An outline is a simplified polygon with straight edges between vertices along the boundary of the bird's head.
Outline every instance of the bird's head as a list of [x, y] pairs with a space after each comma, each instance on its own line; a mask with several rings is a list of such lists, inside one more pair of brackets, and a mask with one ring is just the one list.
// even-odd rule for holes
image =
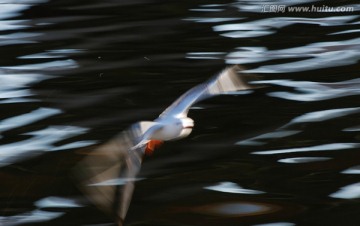
[[162, 129], [157, 132], [151, 136], [151, 138], [147, 144], [145, 149], [145, 153], [148, 155], [152, 154], [156, 148], [160, 147], [164, 141], [169, 140], [175, 140], [183, 138], [189, 135], [192, 131], [192, 129], [194, 125], [194, 121], [190, 118], [186, 117], [180, 117], [182, 118], [175, 117], [177, 118], [172, 118], [169, 124]]
[[194, 125], [194, 121], [190, 118], [189, 117], [185, 117], [180, 119], [182, 124], [183, 129], [192, 129]]
[[181, 126], [181, 132], [179, 138], [182, 138], [188, 136], [192, 131], [193, 126], [194, 128], [194, 122], [191, 118], [185, 117], [184, 118], [180, 118], [180, 125], [178, 126]]

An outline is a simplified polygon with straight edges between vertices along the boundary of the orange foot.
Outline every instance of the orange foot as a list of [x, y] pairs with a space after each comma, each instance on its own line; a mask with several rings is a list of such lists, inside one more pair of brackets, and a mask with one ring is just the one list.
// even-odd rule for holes
[[160, 140], [150, 140], [147, 144], [145, 149], [145, 153], [147, 156], [152, 155], [155, 149], [160, 147], [164, 142]]

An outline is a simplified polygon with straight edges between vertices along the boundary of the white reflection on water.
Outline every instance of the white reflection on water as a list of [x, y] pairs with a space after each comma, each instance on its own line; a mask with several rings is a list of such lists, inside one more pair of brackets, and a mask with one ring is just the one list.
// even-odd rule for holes
[[266, 192], [256, 190], [248, 189], [243, 188], [236, 184], [237, 183], [229, 182], [220, 182], [219, 184], [212, 186], [204, 187], [204, 189], [215, 191], [217, 191], [226, 193], [230, 193], [247, 194], [262, 194]]
[[[32, 84], [51, 78], [53, 78], [56, 76], [49, 76], [42, 74], [36, 73], [39, 72], [70, 69], [78, 67], [77, 64], [74, 60], [68, 59], [66, 60], [61, 60], [42, 63], [25, 65], [9, 66], [4, 66], [0, 67], [0, 103], [9, 103], [30, 102], [34, 102], [39, 100], [27, 98], [34, 95], [28, 87]], [[26, 73], [27, 70], [30, 73]]]
[[245, 19], [241, 17], [231, 18], [223, 18], [217, 17], [219, 18], [208, 17], [210, 18], [202, 17], [191, 17], [183, 20], [188, 21], [193, 21], [199, 23], [218, 23], [223, 22], [234, 21], [242, 19]]
[[297, 164], [300, 163], [309, 163], [313, 162], [326, 161], [332, 159], [329, 157], [298, 157], [294, 158], [287, 158], [278, 160], [278, 162], [283, 163]]
[[351, 149], [360, 147], [360, 143], [334, 143], [330, 144], [326, 144], [313, 146], [308, 147], [292, 148], [287, 149], [275, 150], [262, 151], [252, 152], [252, 154], [263, 155], [282, 154], [291, 153], [308, 152], [327, 151], [336, 150], [340, 150]]
[[190, 52], [189, 54], [188, 52], [186, 58], [191, 59], [222, 59], [226, 52]]
[[[37, 0], [27, 1], [29, 0], [15, 1], [10, 0], [6, 1], [0, 1], [0, 31], [13, 30], [21, 29], [29, 27], [30, 26], [26, 25], [27, 20], [12, 20], [8, 19], [13, 17], [20, 16], [22, 12], [30, 8], [33, 4], [45, 2], [48, 1], [41, 0]], [[8, 44], [25, 43], [27, 42], [23, 39], [22, 42], [18, 40], [7, 40], [4, 42], [8, 41]], [[4, 44], [0, 37], [0, 45]]]
[[193, 208], [193, 212], [197, 212], [203, 214], [215, 216], [230, 217], [238, 217], [264, 214], [273, 211], [274, 206], [266, 204], [261, 203], [243, 202], [236, 202], [232, 203], [223, 203], [201, 206]]
[[238, 145], [257, 146], [265, 144], [265, 142], [259, 141], [257, 140], [272, 139], [283, 138], [285, 137], [292, 136], [292, 135], [300, 133], [302, 131], [294, 130], [279, 130], [273, 132], [267, 133], [251, 138], [237, 142], [234, 144]]
[[224, 9], [216, 8], [193, 8], [195, 9], [190, 9], [190, 11], [194, 11], [205, 12], [217, 12], [224, 11]]
[[284, 99], [299, 101], [317, 101], [330, 99], [337, 98], [354, 95], [360, 95], [360, 79], [352, 79], [352, 80], [330, 83], [320, 83], [308, 81], [302, 81], [280, 80], [268, 80], [253, 82], [256, 84], [270, 84], [284, 86], [294, 88], [298, 92], [272, 92], [267, 95]]
[[27, 87], [36, 82], [39, 82], [50, 77], [41, 74], [29, 73], [19, 72], [21, 73], [10, 73], [3, 71], [5, 70], [0, 70], [0, 103], [14, 103], [23, 102], [36, 101], [36, 100], [27, 98], [34, 95], [32, 93]]
[[283, 73], [303, 71], [353, 64], [360, 58], [360, 38], [355, 38], [355, 39], [327, 42], [323, 42], [313, 43], [303, 46], [291, 48], [275, 50], [268, 50], [262, 47], [243, 47], [237, 48], [237, 51], [232, 52], [227, 55], [226, 60], [227, 64], [239, 64], [263, 62], [273, 60], [284, 59], [288, 59], [311, 58], [309, 59], [303, 59], [288, 63], [269, 65], [265, 65], [251, 70], [247, 70], [247, 72], [256, 73]]
[[307, 113], [301, 116], [297, 117], [292, 120], [291, 120], [289, 124], [299, 123], [312, 122], [319, 122], [341, 117], [360, 112], [360, 107], [358, 108], [352, 108], [334, 109], [326, 110], [313, 112]]
[[[255, 73], [284, 73], [304, 71], [354, 64], [360, 59], [359, 37], [351, 40], [332, 41], [313, 43], [302, 46], [284, 49], [274, 50], [268, 50], [263, 47], [247, 47], [241, 46], [235, 51], [228, 54], [226, 60], [226, 64], [242, 64], [260, 62], [283, 59], [297, 59], [296, 61], [269, 65], [264, 65], [248, 71]], [[274, 5], [274, 1], [237, 1], [239, 2], [224, 5], [209, 7], [200, 6], [197, 11], [213, 12], [211, 18], [205, 17], [192, 17], [185, 19], [199, 23], [221, 23], [213, 26], [213, 30], [222, 36], [230, 38], [244, 38], [261, 37], [273, 34], [285, 27], [300, 24], [308, 24], [329, 27], [343, 27], [347, 30], [336, 33], [331, 33], [331, 35], [335, 35], [358, 32], [357, 29], [350, 30], [348, 26], [357, 24], [356, 19], [360, 17], [357, 15], [341, 15], [316, 18], [296, 17], [269, 17], [248, 21], [247, 18], [227, 18], [220, 12], [236, 6], [241, 11], [262, 13], [265, 5]], [[287, 6], [307, 3], [316, 1], [311, 0], [307, 1], [292, 1], [282, 0], [275, 3], [281, 5]], [[199, 58], [196, 56], [190, 56], [191, 59], [217, 59], [217, 57], [211, 58], [207, 57]], [[232, 20], [240, 20], [237, 24]]]
[[296, 224], [288, 222], [273, 222], [275, 223], [270, 223], [260, 224], [252, 225], [255, 226], [292, 226], [296, 225]]
[[10, 216], [0, 216], [0, 224], [6, 226], [15, 226], [25, 224], [42, 222], [51, 220], [59, 217], [65, 214], [66, 213], [60, 212], [53, 212], [38, 210], [34, 210], [34, 211], [23, 213], [18, 215]]
[[[360, 113], [360, 108], [344, 108], [342, 109], [333, 109], [306, 113], [293, 119], [288, 123], [273, 131], [273, 132], [262, 134], [261, 135], [244, 140], [239, 141], [235, 143], [236, 145], [251, 146], [260, 146], [266, 144], [266, 140], [270, 140], [287, 137], [303, 132], [299, 130], [290, 130], [291, 126], [301, 123], [316, 122], [320, 122], [357, 113]], [[334, 148], [333, 144], [326, 144], [328, 145], [322, 145], [311, 147], [301, 148], [287, 149], [279, 151], [274, 151], [281, 153], [311, 151], [317, 151], [316, 148], [327, 148], [331, 145], [330, 148]], [[345, 149], [344, 145], [346, 146], [349, 144], [341, 144]], [[261, 153], [265, 154], [264, 152], [263, 151], [255, 154], [259, 154]], [[270, 154], [272, 151], [269, 152], [265, 152]], [[355, 129], [356, 132], [356, 126]]]
[[36, 41], [29, 40], [29, 38], [30, 38], [42, 35], [40, 34], [42, 33], [26, 32], [15, 32], [13, 33], [4, 35], [0, 35], [0, 46], [15, 44], [21, 44], [32, 43], [36, 43]]
[[[11, 1], [8, 1], [4, 2], [0, 1], [0, 19], [4, 19], [13, 17], [21, 15], [21, 12], [29, 8], [30, 8], [31, 5], [25, 4], [24, 0], [22, 3], [24, 4], [11, 4]], [[0, 29], [1, 31], [1, 27], [0, 25]]]
[[360, 130], [360, 125], [359, 126], [349, 127], [351, 128], [346, 128], [342, 131], [351, 132], [359, 132]]
[[81, 207], [83, 206], [76, 202], [78, 201], [72, 199], [59, 197], [48, 197], [44, 198], [35, 202], [35, 206], [39, 208], [74, 208]]
[[327, 52], [314, 54], [312, 59], [302, 60], [294, 62], [281, 64], [273, 65], [262, 66], [258, 68], [252, 70], [248, 70], [247, 72], [256, 73], [284, 73], [304, 71], [340, 66], [354, 64], [360, 59], [360, 51], [356, 50], [359, 46], [358, 46], [353, 49], [347, 49]]
[[34, 74], [36, 73], [30, 74], [31, 73], [23, 74], [10, 74], [0, 70], [0, 82], [1, 86], [0, 87], [0, 91], [4, 91], [9, 90], [26, 87], [32, 83], [39, 81], [43, 80], [44, 79], [44, 75], [40, 74]]
[[38, 109], [22, 115], [16, 116], [9, 118], [0, 121], [0, 132], [2, 132], [15, 128], [30, 124], [36, 121], [61, 113], [62, 111], [58, 109], [48, 108], [40, 108]]
[[[64, 70], [74, 68], [76, 68], [78, 64], [74, 60], [70, 59], [60, 60], [42, 63], [34, 64], [23, 65], [9, 66], [0, 66], [0, 103], [10, 103], [29, 102], [33, 102], [38, 100], [27, 98], [30, 96], [34, 96], [30, 89], [26, 88], [33, 84], [50, 78], [54, 78], [56, 76], [50, 76], [42, 74], [45, 71]], [[55, 51], [54, 53], [59, 53]]]
[[0, 89], [0, 102], [4, 102], [1, 99], [8, 99], [12, 98], [13, 100], [11, 101], [15, 101], [17, 99], [24, 97], [31, 96], [33, 95], [30, 90], [26, 89], [28, 87], [32, 84], [49, 78], [49, 76], [33, 73], [22, 73], [24, 72], [16, 73], [8, 73], [2, 70], [0, 70], [0, 85], [1, 83]]
[[[29, 96], [33, 95], [29, 92], [27, 92], [25, 93], [30, 95], [26, 95], [21, 97], [11, 96], [12, 98], [10, 99], [0, 100], [0, 104], [15, 103], [32, 102], [39, 102], [39, 100], [38, 99], [24, 98], [23, 97]], [[24, 94], [23, 92], [22, 94]]]
[[239, 204], [233, 203], [235, 204], [226, 204], [219, 206], [218, 205], [217, 212], [218, 214], [225, 215], [234, 215], [245, 214], [243, 215], [254, 213], [261, 211], [262, 211], [263, 207], [261, 206], [250, 204]]
[[359, 165], [352, 167], [345, 170], [340, 173], [347, 174], [360, 174], [360, 165]]
[[351, 33], [356, 33], [360, 32], [360, 29], [352, 29], [354, 30], [349, 30], [337, 32], [331, 33], [330, 35], [346, 34]]
[[64, 58], [69, 56], [69, 54], [73, 54], [80, 53], [84, 50], [78, 49], [61, 49], [57, 50], [49, 50], [42, 53], [40, 53], [28, 55], [18, 57], [18, 59], [43, 59], [60, 58]]
[[[58, 142], [71, 137], [85, 133], [88, 129], [78, 127], [74, 126], [51, 126], [42, 130], [30, 132], [23, 135], [30, 135], [31, 138], [7, 144], [0, 145], [0, 166], [4, 166], [33, 157], [37, 156], [47, 151], [56, 151], [58, 147], [54, 146], [54, 143]], [[86, 141], [82, 146], [90, 145], [96, 143], [96, 141]]]
[[70, 59], [65, 59], [67, 60], [60, 60], [42, 63], [34, 64], [23, 65], [13, 66], [4, 66], [0, 67], [0, 69], [4, 69], [21, 70], [60, 70], [76, 68], [78, 67], [78, 65], [74, 60]]
[[22, 1], [18, 0], [0, 0], [0, 4], [34, 4], [45, 3], [49, 1], [50, 0], [20, 0]]
[[223, 8], [227, 5], [225, 4], [202, 4], [204, 5], [199, 5], [199, 8], [188, 9], [191, 11], [206, 12], [220, 12], [226, 10]]
[[77, 141], [63, 145], [56, 147], [55, 147], [48, 151], [56, 151], [67, 150], [71, 149], [80, 148], [96, 144], [99, 142], [92, 140], [86, 140], [82, 141]]
[[29, 25], [25, 25], [27, 21], [28, 20], [0, 20], [0, 31], [11, 30], [21, 30], [21, 29], [30, 27]]
[[[23, 97], [33, 96], [31, 95], [33, 95], [30, 90], [24, 89], [24, 90], [6, 91], [0, 93], [0, 100], [1, 100], [0, 103], [13, 103], [14, 99], [16, 103], [17, 102], [23, 102], [18, 100], [20, 99], [26, 101], [30, 101], [27, 99], [23, 99]], [[7, 100], [2, 100], [1, 99], [5, 99]], [[6, 99], [10, 99], [12, 100], [8, 100]]]
[[357, 16], [333, 16], [335, 17], [314, 18], [292, 17], [275, 17], [263, 19], [255, 20], [248, 22], [230, 24], [218, 25], [213, 27], [213, 30], [217, 32], [226, 32], [221, 34], [221, 36], [233, 38], [254, 37], [262, 36], [271, 34], [275, 33], [277, 29], [287, 26], [300, 23], [303, 24], [316, 24], [322, 26], [334, 26], [343, 25], [350, 21], [351, 21], [359, 17]]
[[8, 19], [14, 17], [21, 16], [22, 12], [30, 8], [36, 4], [47, 2], [47, 0], [23, 0], [19, 1], [8, 0], [4, 1], [0, 1], [0, 31], [6, 31], [17, 30], [16, 32], [8, 34], [4, 34], [0, 35], [0, 46], [8, 45], [23, 44], [36, 43], [36, 41], [31, 40], [28, 38], [35, 37], [41, 35], [41, 33], [25, 32], [20, 32], [20, 30], [31, 27], [29, 24], [29, 20], [14, 20]]
[[108, 180], [93, 184], [89, 184], [88, 186], [109, 186], [124, 185], [128, 183], [129, 182], [134, 182], [143, 180], [145, 178], [115, 178], [117, 179], [112, 179]]
[[348, 185], [341, 188], [340, 189], [340, 190], [334, 193], [330, 194], [330, 197], [335, 198], [349, 199], [353, 199], [360, 198], [360, 183], [356, 183], [354, 184]]

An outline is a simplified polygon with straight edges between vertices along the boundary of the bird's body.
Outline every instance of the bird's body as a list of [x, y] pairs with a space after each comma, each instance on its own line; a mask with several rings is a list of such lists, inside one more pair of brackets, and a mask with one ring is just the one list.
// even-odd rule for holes
[[153, 121], [144, 121], [136, 123], [113, 139], [97, 148], [79, 164], [78, 168], [81, 173], [77, 172], [77, 176], [80, 182], [80, 187], [93, 203], [106, 212], [111, 213], [118, 218], [119, 225], [121, 225], [126, 215], [130, 202], [134, 186], [134, 181], [141, 166], [143, 155], [148, 152], [152, 152], [158, 145], [165, 141], [171, 141], [187, 137], [191, 132], [194, 125], [194, 121], [186, 116], [191, 106], [200, 101], [213, 96], [241, 90], [245, 90], [253, 88], [247, 81], [247, 75], [241, 72], [241, 68], [237, 66], [233, 66], [225, 69], [220, 74], [201, 84], [191, 89], [180, 97]]

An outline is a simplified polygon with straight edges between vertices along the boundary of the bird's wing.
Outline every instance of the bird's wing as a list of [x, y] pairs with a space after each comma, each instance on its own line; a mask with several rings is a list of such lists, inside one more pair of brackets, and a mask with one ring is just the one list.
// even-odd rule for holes
[[160, 117], [165, 117], [169, 115], [181, 115], [186, 116], [191, 106], [195, 103], [215, 95], [223, 94], [229, 92], [251, 89], [256, 87], [249, 84], [249, 80], [254, 80], [255, 75], [248, 74], [241, 72], [243, 70], [240, 66], [236, 65], [231, 67], [225, 68], [222, 72], [205, 82], [196, 86], [189, 90], [184, 94], [180, 97], [161, 114]]
[[90, 151], [86, 157], [74, 168], [75, 179], [79, 182], [79, 187], [89, 199], [101, 210], [122, 220], [125, 218], [131, 199], [134, 188], [134, 183], [136, 176], [140, 169], [144, 153], [144, 149], [150, 135], [163, 126], [154, 122], [140, 122], [133, 125], [127, 130], [124, 131], [114, 138]]

